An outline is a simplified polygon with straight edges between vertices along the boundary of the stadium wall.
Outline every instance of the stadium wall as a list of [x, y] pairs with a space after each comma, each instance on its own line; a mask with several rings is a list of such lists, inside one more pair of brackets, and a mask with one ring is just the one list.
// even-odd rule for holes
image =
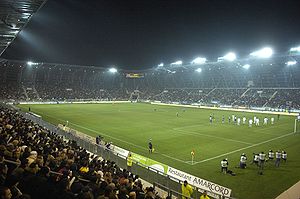
[[[129, 101], [99, 101], [93, 100], [95, 101], [56, 101], [40, 102], [31, 101], [27, 102], [19, 102], [16, 104], [103, 104], [120, 103], [132, 103]], [[9, 102], [6, 104], [15, 104], [15, 102]]]
[[221, 107], [213, 107], [197, 105], [198, 104], [188, 105], [177, 104], [175, 103], [171, 104], [158, 102], [152, 102], [150, 103], [155, 105], [172, 106], [182, 107], [193, 108], [199, 108], [204, 109], [221, 110], [231, 111], [244, 112], [259, 113], [270, 114], [274, 114], [279, 115], [277, 114], [284, 115], [293, 116], [297, 116], [300, 111], [300, 110], [295, 110], [298, 112], [286, 112], [274, 111], [270, 111], [264, 110], [264, 108], [246, 109], [243, 107], [239, 108], [225, 107], [219, 106]]

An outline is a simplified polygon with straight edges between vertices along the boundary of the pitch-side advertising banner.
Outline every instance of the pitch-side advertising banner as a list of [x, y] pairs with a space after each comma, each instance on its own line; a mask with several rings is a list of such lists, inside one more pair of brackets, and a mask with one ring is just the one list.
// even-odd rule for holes
[[167, 175], [168, 175], [176, 179], [183, 181], [187, 180], [188, 183], [200, 189], [209, 191], [210, 192], [217, 194], [222, 195], [229, 197], [231, 194], [231, 189], [227, 188], [212, 182], [205, 180], [189, 174], [176, 169], [171, 167], [168, 167]]

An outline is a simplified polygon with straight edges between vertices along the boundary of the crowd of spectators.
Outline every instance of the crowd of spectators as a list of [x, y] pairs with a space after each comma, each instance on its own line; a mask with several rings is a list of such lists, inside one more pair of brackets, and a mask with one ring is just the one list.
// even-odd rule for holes
[[206, 101], [209, 102], [216, 102], [223, 105], [232, 105], [235, 101], [239, 99], [242, 94], [246, 91], [246, 88], [243, 88], [239, 89], [216, 89], [212, 92], [208, 96]]
[[275, 96], [269, 101], [268, 105], [272, 107], [277, 108], [285, 109], [289, 107], [291, 107], [298, 110], [300, 109], [300, 89], [295, 89], [287, 90], [281, 89], [283, 90], [278, 90]]
[[237, 99], [234, 103], [234, 105], [250, 107], [263, 107], [263, 106], [268, 104], [269, 101], [275, 92], [277, 90], [271, 89], [249, 89], [244, 95]]
[[13, 84], [0, 84], [0, 99], [13, 100], [26, 100], [26, 98], [22, 91], [17, 85]]
[[140, 100], [161, 101], [166, 103], [175, 102], [183, 104], [189, 104], [196, 103], [204, 105], [226, 105], [250, 107], [267, 107], [283, 109], [300, 109], [300, 89], [277, 88], [207, 88], [203, 89], [181, 88], [172, 88], [160, 89], [142, 88], [136, 89], [118, 88], [110, 89], [98, 87], [90, 88], [64, 84], [66, 85], [47, 85], [39, 84], [37, 85], [23, 86], [19, 87], [10, 85], [0, 85], [0, 99], [4, 100], [15, 101], [61, 101], [68, 100], [89, 99], [106, 101], [121, 100]]
[[182, 104], [189, 104], [196, 103], [204, 105], [227, 105], [231, 106], [256, 107], [267, 107], [283, 109], [300, 109], [300, 89], [275, 89], [253, 88], [216, 88], [214, 89], [166, 89], [162, 91], [158, 94], [149, 99], [168, 103], [171, 102], [178, 102]]
[[[95, 155], [88, 153], [85, 149], [80, 147], [73, 141], [64, 140], [62, 137], [21, 116], [17, 111], [11, 109], [0, 107], [0, 192], [1, 198], [13, 199], [22, 198], [27, 198], [38, 199], [42, 198], [49, 199], [57, 198], [66, 199], [70, 198], [87, 199], [99, 198], [104, 199], [137, 199], [145, 198], [149, 199], [157, 197], [152, 187], [144, 189], [144, 188], [138, 176], [118, 167], [115, 162], [105, 160]], [[79, 180], [83, 178], [86, 180]]]

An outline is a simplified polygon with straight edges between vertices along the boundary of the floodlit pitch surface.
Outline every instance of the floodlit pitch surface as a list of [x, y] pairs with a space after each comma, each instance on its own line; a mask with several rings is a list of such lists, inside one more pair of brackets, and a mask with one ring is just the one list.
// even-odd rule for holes
[[[116, 145], [166, 164], [175, 168], [230, 188], [234, 197], [241, 198], [274, 198], [282, 192], [300, 180], [300, 134], [292, 134], [295, 117], [281, 116], [277, 121], [277, 115], [272, 115], [211, 110], [192, 108], [185, 108], [135, 103], [131, 104], [74, 104], [52, 105], [30, 105], [31, 111], [43, 116], [43, 119], [55, 124], [69, 122], [70, 127], [93, 136], [100, 135], [104, 136], [106, 141], [111, 141]], [[274, 162], [267, 162], [263, 175], [258, 175], [258, 170], [256, 166], [250, 164], [253, 152], [263, 152], [267, 153], [270, 149], [274, 151], [279, 149], [287, 151], [289, 161], [281, 164], [279, 168], [275, 168]], [[228, 122], [228, 117], [234, 115], [241, 117], [253, 118], [255, 115], [260, 118], [260, 126], [251, 128], [247, 125], [235, 125]], [[236, 176], [227, 175], [220, 173], [220, 161], [227, 157], [229, 161], [229, 169], [235, 172]], [[246, 153], [248, 158], [248, 166], [245, 170], [237, 168], [241, 153]], [[262, 125], [264, 116], [275, 118], [275, 124]], [[156, 152], [149, 155], [147, 148], [150, 137]], [[194, 148], [195, 152], [194, 165], [191, 164], [191, 152]], [[209, 118], [210, 114], [214, 114], [215, 120], [210, 125]], [[23, 110], [28, 110], [29, 105], [21, 105]], [[221, 123], [223, 114], [225, 118], [225, 124]]]

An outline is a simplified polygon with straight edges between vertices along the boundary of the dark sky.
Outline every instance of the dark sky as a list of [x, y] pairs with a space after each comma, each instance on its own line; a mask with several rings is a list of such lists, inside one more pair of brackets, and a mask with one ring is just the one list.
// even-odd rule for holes
[[234, 51], [241, 57], [248, 55], [251, 51], [256, 50], [266, 45], [273, 47], [276, 52], [285, 52], [291, 47], [300, 45], [300, 0], [282, 0], [168, 0], [48, 0], [44, 7], [36, 14], [14, 42], [3, 55], [4, 58], [45, 62], [64, 63], [84, 65], [92, 65], [104, 67], [115, 65], [120, 68], [133, 69], [140, 69], [155, 66], [161, 62], [169, 63], [180, 59], [187, 62], [200, 55], [206, 57], [211, 60], [215, 60], [229, 51]]

